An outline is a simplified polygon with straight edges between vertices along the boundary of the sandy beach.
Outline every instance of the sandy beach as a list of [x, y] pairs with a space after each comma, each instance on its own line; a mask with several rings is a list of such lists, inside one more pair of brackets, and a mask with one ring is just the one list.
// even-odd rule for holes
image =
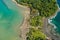
[[26, 35], [29, 29], [29, 24], [28, 19], [30, 18], [29, 14], [30, 16], [30, 8], [29, 8], [26, 6], [25, 6], [18, 4], [15, 0], [11, 0], [16, 3], [16, 5], [22, 8], [24, 8], [22, 14], [24, 16], [24, 20], [21, 26], [20, 25], [19, 35], [21, 38], [21, 40], [26, 40]]
[[[21, 7], [21, 8], [24, 8], [24, 10], [22, 14], [23, 14], [24, 17], [24, 20], [22, 26], [20, 26], [20, 34], [19, 34], [21, 38], [21, 40], [26, 40], [26, 34], [29, 31], [29, 27], [30, 27], [28, 20], [30, 17], [29, 16], [30, 15], [30, 10], [28, 6], [23, 6], [23, 5], [18, 4], [15, 0], [11, 0], [16, 3], [17, 6]], [[49, 19], [53, 18], [58, 14], [56, 14], [57, 12], [53, 16], [49, 17]], [[48, 23], [47, 22], [44, 22], [45, 24], [44, 26], [46, 26], [46, 28]], [[50, 21], [50, 20], [47, 20], [47, 21]], [[57, 11], [59, 11], [57, 10]], [[46, 31], [48, 31], [46, 30]]]
[[14, 0], [11, 1], [15, 2], [19, 7], [21, 7], [25, 9], [28, 8], [26, 9], [30, 8], [28, 6], [24, 6], [19, 4]]

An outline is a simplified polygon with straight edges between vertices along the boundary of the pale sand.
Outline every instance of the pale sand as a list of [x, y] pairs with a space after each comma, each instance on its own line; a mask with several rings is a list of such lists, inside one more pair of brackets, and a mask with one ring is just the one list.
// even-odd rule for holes
[[26, 8], [24, 9], [28, 8], [28, 6], [24, 6], [19, 4], [14, 0], [11, 1], [15, 2], [19, 7]]
[[22, 26], [20, 26], [20, 30], [19, 34], [21, 38], [21, 40], [26, 40], [27, 35], [26, 37], [26, 35], [29, 30], [29, 24], [28, 20], [30, 17], [30, 8], [26, 7], [28, 6], [23, 6], [19, 4], [17, 4], [18, 3], [14, 0], [11, 0], [14, 2], [20, 7], [24, 8], [23, 11], [23, 13], [22, 13], [24, 17], [24, 20]]

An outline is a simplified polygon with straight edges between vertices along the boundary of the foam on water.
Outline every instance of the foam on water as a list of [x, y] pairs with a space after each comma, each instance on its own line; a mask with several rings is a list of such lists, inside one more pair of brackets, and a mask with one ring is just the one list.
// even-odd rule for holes
[[51, 22], [54, 26], [55, 31], [60, 34], [60, 11], [58, 11], [56, 17], [51, 19], [52, 21]]
[[[49, 23], [52, 23], [54, 26], [54, 30], [55, 28], [56, 33], [60, 34], [60, 0], [55, 0], [57, 1], [58, 9], [59, 7], [58, 11], [57, 11], [55, 16], [51, 18], [53, 19], [50, 19], [53, 20]], [[49, 21], [50, 21], [51, 20], [49, 20]]]

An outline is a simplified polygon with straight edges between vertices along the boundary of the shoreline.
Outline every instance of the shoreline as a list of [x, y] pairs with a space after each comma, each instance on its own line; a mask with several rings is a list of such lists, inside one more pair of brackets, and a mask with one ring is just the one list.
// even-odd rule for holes
[[[53, 26], [54, 26], [54, 30], [56, 28], [55, 24], [51, 23], [52, 20], [51, 19], [55, 18], [57, 14], [57, 13], [60, 9], [58, 4], [57, 3], [58, 8], [53, 16], [49, 17], [48, 19], [48, 23]], [[56, 4], [57, 2], [57, 0], [56, 0]]]
[[53, 18], [55, 18], [57, 14], [57, 13], [59, 10], [56, 11], [56, 12], [52, 17], [48, 18], [48, 23], [56, 28], [56, 26], [52, 23], [51, 23]]
[[[53, 32], [51, 31], [53, 36], [56, 37], [56, 36], [59, 37], [59, 38], [55, 38], [56, 40], [59, 39], [60, 37], [60, 36], [57, 36], [60, 34], [54, 33], [54, 32], [57, 27], [53, 22], [52, 24], [52, 19], [55, 18], [60, 10], [59, 6], [58, 5], [57, 3], [58, 8], [55, 13], [55, 14], [49, 17], [48, 20], [48, 24], [52, 25], [49, 27], [51, 27], [54, 28], [50, 30], [55, 30]], [[52, 26], [53, 26], [54, 27], [52, 27]]]
[[20, 4], [19, 4], [14, 0], [11, 1], [16, 2], [14, 3], [18, 5], [17, 6], [24, 8], [30, 8], [28, 6], [24, 6]]
[[54, 15], [48, 18], [48, 23], [53, 26], [54, 26], [54, 30], [56, 27], [52, 22], [51, 24], [53, 17], [54, 19], [57, 15], [57, 13], [60, 9], [58, 8]]
[[[55, 18], [60, 10], [59, 6], [58, 6], [58, 9], [54, 15], [54, 16], [51, 17], [48, 19], [48, 22], [51, 26], [53, 26], [53, 29], [52, 30], [55, 30], [57, 27], [55, 24], [51, 23], [53, 18]], [[53, 35], [60, 37], [58, 35], [60, 34], [58, 34], [53, 32]], [[58, 4], [57, 4], [58, 5]]]
[[24, 8], [22, 12], [23, 17], [23, 21], [21, 25], [18, 26], [20, 27], [18, 33], [21, 39], [22, 40], [26, 40], [27, 35], [26, 37], [26, 35], [29, 29], [29, 24], [28, 20], [30, 17], [30, 8], [29, 7], [18, 4], [15, 0], [11, 0], [14, 2], [15, 2], [16, 5], [22, 8]]
[[[15, 0], [11, 0], [16, 3], [17, 6], [24, 8], [25, 12], [22, 13], [23, 16], [24, 16], [24, 18], [22, 23], [20, 27], [20, 32], [21, 32], [21, 35], [20, 35], [22, 37], [22, 40], [26, 40], [26, 30], [29, 30], [28, 27], [29, 25], [27, 21], [28, 19], [27, 19], [29, 16], [28, 16], [30, 13], [29, 13], [30, 10], [28, 6], [23, 6], [23, 5], [18, 4]], [[51, 23], [52, 20], [49, 19], [52, 19], [56, 17], [57, 13], [59, 11], [59, 6], [58, 9], [56, 10], [55, 14], [48, 18], [48, 20], [47, 20], [49, 24], [51, 24], [52, 26], [54, 26], [54, 30], [56, 27], [53, 23]], [[57, 6], [58, 6], [58, 5]], [[25, 9], [26, 9], [26, 10]], [[27, 13], [26, 12], [27, 12]], [[26, 14], [25, 13], [26, 13]], [[29, 14], [28, 13], [29, 13]]]

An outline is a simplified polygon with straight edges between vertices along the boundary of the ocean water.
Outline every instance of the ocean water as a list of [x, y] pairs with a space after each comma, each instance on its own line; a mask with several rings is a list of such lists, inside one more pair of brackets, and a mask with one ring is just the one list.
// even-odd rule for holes
[[60, 8], [60, 0], [57, 0], [57, 3]]
[[22, 22], [23, 18], [22, 13], [22, 8], [18, 7], [12, 0], [0, 0], [0, 40], [19, 40], [19, 38], [20, 40], [17, 30], [18, 32], [19, 26]]
[[52, 23], [56, 26], [55, 31], [60, 34], [60, 11], [58, 11], [56, 17], [52, 19], [52, 22], [50, 23]]
[[[54, 17], [56, 18], [53, 18], [51, 23], [52, 23], [57, 27], [55, 29], [56, 33], [60, 34], [60, 8], [59, 9], [56, 16]], [[60, 0], [57, 0], [57, 3], [59, 7], [60, 7]]]

